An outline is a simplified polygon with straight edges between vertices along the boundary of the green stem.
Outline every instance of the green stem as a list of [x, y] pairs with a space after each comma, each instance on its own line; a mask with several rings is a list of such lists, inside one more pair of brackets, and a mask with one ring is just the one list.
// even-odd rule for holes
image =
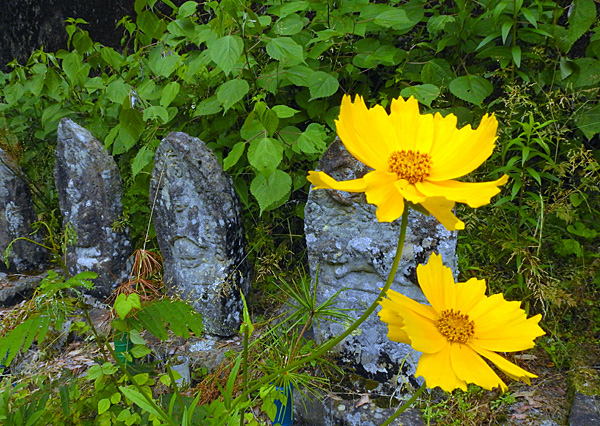
[[397, 418], [408, 408], [412, 405], [421, 394], [424, 390], [426, 386], [424, 382], [420, 387], [413, 395], [410, 399], [405, 402], [402, 406], [398, 408], [394, 414], [384, 422], [381, 426], [388, 426]]
[[264, 377], [256, 384], [249, 389], [245, 391], [232, 402], [233, 406], [249, 396], [248, 395], [257, 390], [265, 384], [273, 382], [276, 378], [285, 373], [291, 371], [320, 357], [342, 341], [356, 330], [376, 309], [379, 301], [383, 299], [390, 287], [394, 279], [403, 251], [407, 226], [409, 207], [406, 201], [402, 217], [400, 234], [396, 253], [388, 277], [384, 286], [375, 300], [367, 309], [346, 331], [336, 338], [331, 340], [310, 355], [292, 362], [276, 372]]
[[[249, 335], [249, 327], [247, 324], [244, 328], [244, 341], [243, 346], [242, 369], [242, 388], [243, 392], [246, 392], [248, 385], [248, 357]], [[244, 418], [245, 410], [242, 408], [240, 411], [240, 426], [244, 425]]]

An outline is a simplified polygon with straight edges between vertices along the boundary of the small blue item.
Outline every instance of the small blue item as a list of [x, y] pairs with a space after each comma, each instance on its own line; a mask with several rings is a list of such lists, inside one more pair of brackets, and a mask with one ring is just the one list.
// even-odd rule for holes
[[287, 401], [285, 407], [279, 399], [274, 401], [277, 408], [277, 412], [275, 418], [272, 422], [272, 426], [291, 426], [293, 423], [293, 386], [290, 382], [286, 387], [280, 386], [276, 386], [276, 390], [283, 394], [287, 397]]

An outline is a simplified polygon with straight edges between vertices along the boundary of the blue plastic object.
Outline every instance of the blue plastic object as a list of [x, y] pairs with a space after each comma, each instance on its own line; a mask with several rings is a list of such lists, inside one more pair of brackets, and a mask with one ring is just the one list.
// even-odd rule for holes
[[278, 386], [277, 385], [276, 390], [283, 394], [287, 397], [287, 401], [285, 407], [280, 400], [275, 400], [275, 404], [277, 408], [277, 412], [275, 418], [272, 423], [273, 426], [291, 426], [293, 423], [293, 386], [290, 382], [286, 387]]

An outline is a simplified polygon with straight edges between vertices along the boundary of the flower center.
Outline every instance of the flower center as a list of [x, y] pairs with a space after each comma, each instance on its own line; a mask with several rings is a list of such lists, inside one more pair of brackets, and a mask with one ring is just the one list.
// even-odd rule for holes
[[457, 343], [465, 343], [474, 336], [474, 332], [475, 326], [474, 321], [470, 321], [468, 315], [456, 312], [452, 309], [442, 311], [440, 317], [436, 322], [436, 324], [439, 330], [450, 342]]
[[406, 179], [409, 183], [414, 184], [417, 182], [421, 182], [429, 175], [431, 167], [431, 156], [426, 153], [415, 152], [411, 150], [394, 151], [390, 156], [388, 160], [389, 167], [389, 171], [397, 174], [400, 179]]

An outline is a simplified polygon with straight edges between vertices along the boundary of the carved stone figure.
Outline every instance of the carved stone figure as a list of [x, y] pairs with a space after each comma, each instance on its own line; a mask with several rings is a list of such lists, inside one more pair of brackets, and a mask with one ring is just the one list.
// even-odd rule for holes
[[238, 332], [242, 317], [242, 306], [240, 291], [245, 293], [249, 288], [249, 270], [246, 260], [240, 203], [229, 176], [225, 174], [216, 157], [201, 140], [179, 132], [172, 132], [162, 141], [156, 153], [151, 183], [150, 200], [159, 245], [164, 261], [164, 281], [169, 291], [188, 301], [203, 315], [206, 331], [212, 335], [229, 336]]
[[83, 271], [93, 271], [99, 275], [95, 280], [95, 288], [91, 293], [96, 296], [105, 297], [121, 282], [127, 278], [126, 262], [132, 251], [127, 230], [117, 226], [122, 217], [122, 184], [119, 170], [113, 158], [104, 148], [101, 142], [92, 136], [90, 132], [69, 119], [65, 118], [59, 123], [54, 174], [63, 222], [63, 228], [68, 232], [74, 231], [76, 239], [68, 245], [66, 255], [67, 264], [70, 274], [74, 275]]
[[4, 261], [4, 252], [11, 242], [17, 238], [25, 237], [39, 242], [39, 235], [32, 236], [32, 223], [37, 221], [29, 188], [23, 179], [24, 175], [17, 164], [4, 150], [0, 149], [0, 271], [8, 272], [23, 272], [45, 268], [47, 258], [47, 254], [41, 247], [34, 243], [22, 240], [16, 241], [12, 244], [8, 257], [9, 264], [8, 269]]
[[[305, 230], [310, 268], [313, 279], [318, 279], [317, 292], [317, 302], [322, 302], [341, 290], [338, 299], [340, 308], [350, 309], [349, 315], [357, 319], [376, 298], [387, 277], [396, 251], [400, 230], [400, 220], [390, 223], [376, 222], [375, 206], [366, 203], [364, 193], [349, 193], [333, 190], [311, 190], [305, 210]], [[374, 313], [357, 331], [336, 348], [343, 363], [348, 363], [365, 377], [374, 378], [383, 382], [401, 373], [410, 381], [415, 371], [418, 355], [407, 345], [389, 341], [387, 334], [387, 326]], [[426, 301], [416, 282], [416, 267], [418, 263], [425, 263], [432, 251], [441, 253], [445, 263], [456, 271], [456, 233], [448, 232], [433, 216], [427, 217], [417, 212], [410, 211], [405, 246], [392, 289], [420, 302]], [[323, 155], [318, 167], [338, 180], [361, 178], [369, 169], [347, 152], [340, 140], [336, 140]], [[320, 340], [340, 335], [348, 325], [324, 321], [319, 329], [315, 330], [316, 337]]]

